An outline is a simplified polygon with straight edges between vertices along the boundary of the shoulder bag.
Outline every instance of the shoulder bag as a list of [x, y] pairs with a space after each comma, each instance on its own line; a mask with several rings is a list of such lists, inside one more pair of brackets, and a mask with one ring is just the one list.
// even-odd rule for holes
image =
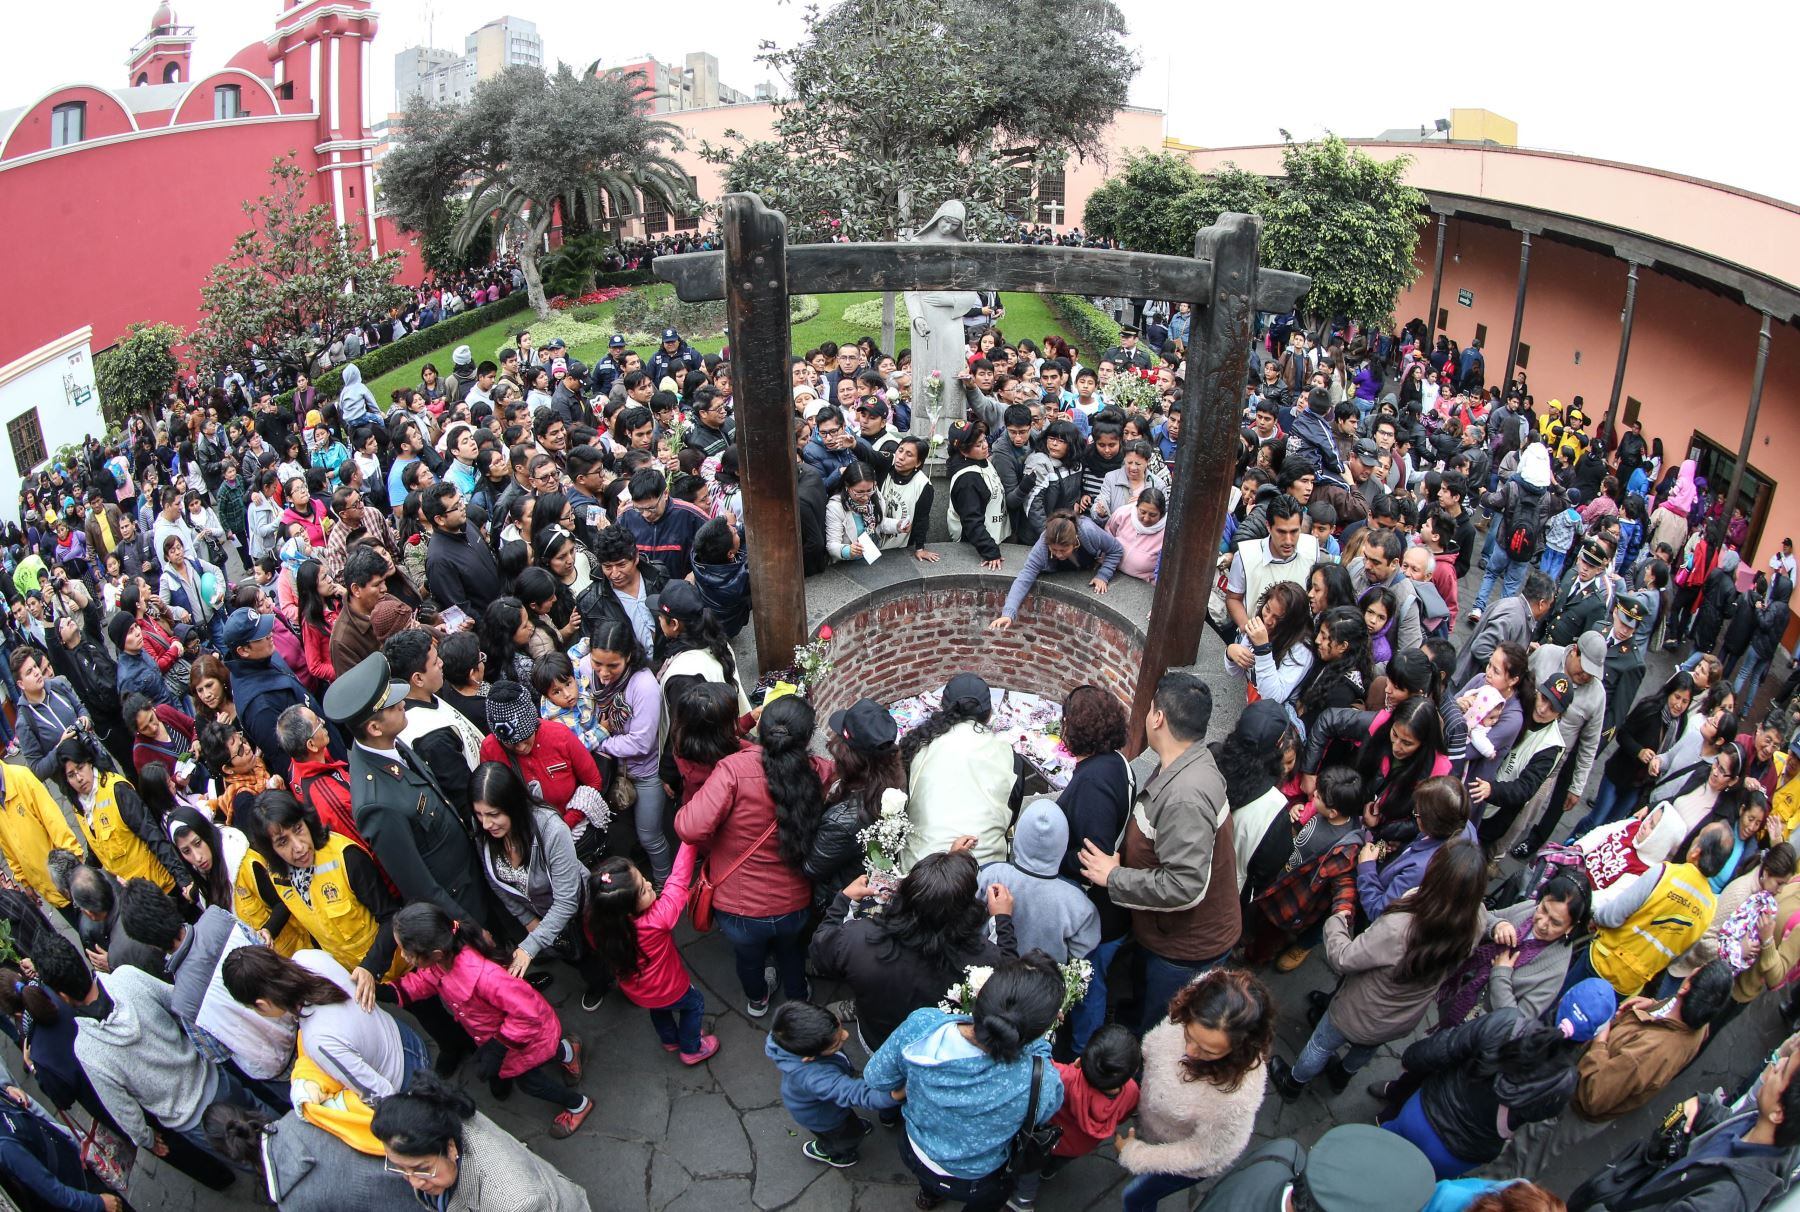
[[703, 933], [711, 931], [714, 924], [713, 901], [717, 888], [732, 877], [774, 834], [778, 826], [778, 820], [771, 820], [769, 825], [723, 874], [715, 879], [710, 875], [710, 858], [700, 868], [690, 898], [691, 920], [696, 930]]
[[1037, 1113], [1043, 1065], [1042, 1057], [1033, 1054], [1031, 1060], [1032, 1070], [1027, 1112], [1021, 1127], [1009, 1143], [1006, 1170], [1013, 1177], [1042, 1170], [1062, 1135], [1063, 1128], [1055, 1123], [1037, 1124]]

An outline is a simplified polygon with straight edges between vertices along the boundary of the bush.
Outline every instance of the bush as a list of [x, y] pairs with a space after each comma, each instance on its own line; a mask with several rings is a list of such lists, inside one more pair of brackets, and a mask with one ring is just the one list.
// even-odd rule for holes
[[818, 296], [803, 294], [790, 296], [790, 325], [798, 325], [816, 318], [823, 308]]
[[[845, 323], [856, 329], [879, 332], [882, 324], [882, 313], [883, 301], [878, 298], [852, 305], [844, 309], [842, 316]], [[905, 306], [903, 296], [897, 294], [895, 301], [895, 323], [897, 332], [904, 332], [909, 324], [909, 314]]]
[[1096, 365], [1103, 351], [1116, 347], [1119, 342], [1119, 325], [1083, 297], [1064, 294], [1045, 295], [1047, 308], [1073, 337], [1087, 364]]
[[651, 271], [640, 269], [611, 272], [601, 272], [594, 275], [598, 287], [617, 286], [638, 286], [655, 284], [660, 281]]
[[576, 320], [585, 323], [597, 323], [605, 313], [605, 308], [601, 304], [573, 309], [569, 314]]
[[[412, 361], [425, 356], [448, 344], [529, 307], [527, 292], [521, 290], [499, 301], [466, 311], [423, 330], [409, 334], [399, 341], [378, 347], [355, 361], [365, 385]], [[313, 384], [323, 398], [334, 398], [342, 388], [342, 369], [341, 365], [318, 377]], [[278, 403], [283, 410], [291, 408], [293, 394], [290, 390], [279, 397]]]

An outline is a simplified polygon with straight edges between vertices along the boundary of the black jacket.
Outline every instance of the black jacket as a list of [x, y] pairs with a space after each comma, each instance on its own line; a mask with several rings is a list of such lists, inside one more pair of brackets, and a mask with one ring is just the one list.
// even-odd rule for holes
[[427, 589], [439, 606], [455, 605], [478, 622], [488, 606], [502, 594], [500, 571], [495, 555], [472, 525], [466, 523], [460, 536], [435, 529], [429, 539], [426, 564]]
[[861, 873], [866, 850], [857, 842], [857, 834], [863, 828], [861, 794], [857, 793], [828, 806], [822, 817], [810, 851], [802, 866], [802, 873], [814, 883], [814, 906], [820, 910], [826, 909], [842, 890]]
[[[1711, 651], [1719, 639], [1721, 630], [1727, 620], [1735, 620], [1740, 596], [1735, 584], [1735, 574], [1716, 568], [1705, 581], [1695, 622], [1693, 639], [1694, 651]], [[1727, 651], [1740, 651], [1748, 644], [1747, 634], [1735, 647], [1727, 639]]]
[[1518, 1082], [1488, 1068], [1498, 1048], [1534, 1025], [1514, 1007], [1505, 1007], [1414, 1042], [1401, 1057], [1406, 1071], [1425, 1076], [1418, 1098], [1429, 1122], [1450, 1153], [1475, 1165], [1496, 1159], [1506, 1144], [1497, 1129], [1500, 1110], [1506, 1107], [1511, 1124], [1545, 1121], [1559, 1114], [1575, 1090], [1577, 1074], [1572, 1053], [1565, 1068], [1528, 1082]]
[[[582, 618], [583, 630], [590, 642], [594, 642], [603, 623], [614, 622], [630, 627], [631, 622], [625, 607], [614, 591], [610, 582], [602, 575], [596, 575], [577, 598], [576, 607]], [[669, 577], [662, 567], [641, 556], [637, 563], [646, 596], [659, 593]]]
[[1785, 577], [1777, 576], [1768, 601], [1756, 612], [1756, 628], [1751, 639], [1751, 648], [1756, 656], [1766, 661], [1771, 658], [1786, 629], [1789, 615], [1788, 598], [1791, 592], [1791, 585]]
[[796, 458], [797, 495], [799, 506], [802, 555], [804, 575], [811, 576], [825, 570], [829, 562], [825, 539], [827, 505], [829, 494], [819, 473], [803, 461]]
[[[1760, 605], [1754, 591], [1727, 589], [1731, 594], [1731, 604], [1722, 614], [1729, 620], [1724, 629], [1722, 651], [1726, 654], [1737, 654], [1747, 651], [1756, 632]], [[1723, 576], [1729, 581], [1732, 575], [1715, 571], [1707, 581], [1707, 591], [1709, 595], [1715, 578]], [[1699, 634], [1697, 621], [1696, 636], [1696, 650], [1698, 650]]]
[[935, 1005], [968, 965], [995, 966], [1018, 953], [1011, 915], [993, 918], [1000, 943], [988, 942], [984, 928], [980, 941], [947, 972], [930, 967], [918, 956], [888, 943], [881, 933], [881, 919], [859, 918], [846, 921], [851, 905], [841, 892], [833, 899], [811, 942], [810, 957], [820, 976], [843, 978], [853, 991], [859, 1034], [870, 1050], [877, 1049], [914, 1010]]
[[1078, 761], [1057, 801], [1068, 821], [1068, 841], [1059, 873], [1084, 889], [1099, 914], [1103, 941], [1123, 936], [1130, 928], [1130, 913], [1115, 906], [1103, 888], [1093, 887], [1085, 879], [1078, 860], [1085, 840], [1091, 840], [1108, 854], [1117, 850], [1129, 815], [1134, 782], [1128, 764], [1120, 752], [1110, 751], [1083, 758]]

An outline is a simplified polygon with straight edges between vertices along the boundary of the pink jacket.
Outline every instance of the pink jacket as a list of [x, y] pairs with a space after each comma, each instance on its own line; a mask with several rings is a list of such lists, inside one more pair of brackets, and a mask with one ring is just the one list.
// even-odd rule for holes
[[691, 989], [691, 979], [673, 939], [673, 932], [687, 904], [696, 854], [692, 846], [683, 842], [678, 849], [673, 869], [654, 905], [635, 920], [642, 962], [637, 973], [619, 978], [619, 987], [633, 1003], [648, 1009], [659, 1009], [671, 1006]]
[[498, 1038], [508, 1050], [498, 1075], [508, 1079], [538, 1066], [557, 1054], [562, 1036], [561, 1024], [554, 1010], [534, 988], [473, 948], [465, 945], [455, 956], [448, 970], [430, 966], [406, 973], [396, 983], [404, 1002], [420, 1001], [435, 995], [479, 1045]]
[[1105, 529], [1119, 541], [1125, 551], [1118, 572], [1138, 579], [1154, 582], [1162, 551], [1164, 532], [1161, 528], [1149, 533], [1141, 532], [1136, 524], [1135, 505], [1128, 504], [1115, 511], [1107, 520]]

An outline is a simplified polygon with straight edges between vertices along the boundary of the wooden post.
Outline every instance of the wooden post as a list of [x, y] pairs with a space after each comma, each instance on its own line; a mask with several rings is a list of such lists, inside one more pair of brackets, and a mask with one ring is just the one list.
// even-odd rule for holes
[[1757, 356], [1754, 369], [1750, 399], [1736, 460], [1725, 499], [1724, 517], [1728, 524], [1737, 501], [1753, 445], [1763, 391], [1770, 347], [1772, 314], [1765, 310], [1761, 314]]
[[1623, 379], [1626, 369], [1634, 319], [1635, 303], [1639, 266], [1637, 260], [1629, 260], [1626, 294], [1622, 317], [1622, 329], [1619, 349], [1606, 417], [1606, 430], [1617, 442], [1617, 414], [1621, 396]]
[[1511, 338], [1505, 372], [1501, 385], [1503, 393], [1512, 382], [1522, 331], [1522, 323], [1527, 294], [1531, 243], [1531, 230], [1521, 230], [1520, 261]]
[[1238, 427], [1253, 330], [1253, 302], [1258, 284], [1260, 219], [1229, 212], [1196, 236], [1195, 257], [1214, 263], [1213, 286], [1209, 297], [1193, 300], [1195, 339], [1189, 345], [1180, 437], [1170, 471], [1174, 489], [1149, 624], [1130, 720], [1129, 752], [1135, 756], [1144, 746], [1144, 722], [1158, 680], [1168, 669], [1194, 663], [1204, 629], [1206, 607], [1216, 576], [1218, 553], [1236, 460]]
[[1436, 243], [1435, 248], [1433, 285], [1429, 313], [1427, 319], [1427, 332], [1425, 340], [1425, 349], [1427, 353], [1434, 349], [1438, 320], [1446, 239], [1447, 216], [1440, 212], [1437, 217]]
[[785, 217], [766, 207], [754, 193], [733, 193], [722, 199], [721, 223], [725, 247], [725, 290], [737, 412], [736, 440], [739, 450], [747, 546], [755, 555], [749, 562], [758, 663], [764, 671], [788, 666], [793, 649], [808, 637], [795, 467], [795, 439], [788, 362], [791, 347]]

